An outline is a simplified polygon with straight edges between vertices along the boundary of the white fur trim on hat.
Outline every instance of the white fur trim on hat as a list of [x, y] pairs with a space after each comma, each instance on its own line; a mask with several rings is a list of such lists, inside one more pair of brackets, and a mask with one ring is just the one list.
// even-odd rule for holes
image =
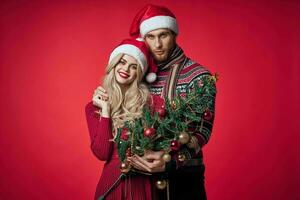
[[178, 28], [176, 19], [172, 17], [168, 16], [155, 16], [143, 21], [140, 25], [140, 32], [143, 38], [148, 32], [162, 28], [166, 28], [170, 29], [176, 33], [177, 35], [178, 33]]
[[109, 60], [109, 64], [111, 62], [113, 58], [117, 56], [117, 55], [122, 53], [127, 54], [135, 58], [139, 63], [142, 69], [141, 69], [144, 75], [147, 70], [147, 66], [148, 66], [146, 57], [145, 56], [141, 50], [137, 47], [133, 45], [129, 44], [123, 44], [114, 49], [110, 56]]
[[138, 37], [140, 38], [136, 38], [137, 42], [138, 41], [144, 42], [145, 41], [144, 38]]

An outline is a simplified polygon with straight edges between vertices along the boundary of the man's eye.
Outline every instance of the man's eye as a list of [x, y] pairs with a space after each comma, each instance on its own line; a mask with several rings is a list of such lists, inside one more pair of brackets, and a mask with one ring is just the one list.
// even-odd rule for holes
[[167, 36], [167, 34], [163, 34], [162, 33], [161, 38], [166, 38]]
[[154, 36], [147, 36], [148, 39], [153, 40], [154, 38]]

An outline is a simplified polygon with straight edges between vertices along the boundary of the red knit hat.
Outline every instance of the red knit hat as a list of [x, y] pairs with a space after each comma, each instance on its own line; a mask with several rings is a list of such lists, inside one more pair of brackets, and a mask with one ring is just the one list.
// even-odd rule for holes
[[156, 77], [155, 73], [154, 74], [155, 77], [153, 77], [153, 72], [158, 72], [157, 71], [157, 67], [154, 62], [147, 47], [144, 42], [140, 39], [125, 39], [113, 50], [111, 54], [109, 59], [109, 63], [111, 62], [113, 58], [122, 53], [129, 55], [133, 57], [137, 60], [140, 65], [141, 69], [143, 75], [145, 75], [148, 69], [151, 72], [147, 74], [146, 78], [147, 82], [151, 83], [155, 81]]
[[140, 37], [138, 36], [144, 37], [148, 32], [161, 28], [167, 28], [178, 34], [178, 27], [175, 15], [167, 8], [166, 7], [149, 4], [141, 10], [139, 11], [134, 19], [130, 29], [130, 35], [134, 37]]

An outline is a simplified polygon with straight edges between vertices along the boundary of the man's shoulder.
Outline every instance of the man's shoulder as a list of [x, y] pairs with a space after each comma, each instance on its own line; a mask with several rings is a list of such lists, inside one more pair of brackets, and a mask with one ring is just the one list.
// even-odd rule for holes
[[183, 84], [183, 82], [187, 83], [196, 78], [199, 77], [207, 75], [211, 75], [210, 71], [204, 66], [194, 61], [189, 58], [187, 58], [184, 63], [184, 65], [180, 73], [180, 79]]

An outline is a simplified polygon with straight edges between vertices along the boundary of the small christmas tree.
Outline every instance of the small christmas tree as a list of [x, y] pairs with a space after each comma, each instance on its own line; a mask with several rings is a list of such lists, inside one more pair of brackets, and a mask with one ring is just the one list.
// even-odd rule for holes
[[121, 170], [122, 172], [126, 173], [130, 170], [130, 166], [126, 163], [126, 158], [135, 154], [142, 156], [146, 150], [151, 150], [156, 151], [163, 150], [167, 152], [164, 156], [164, 160], [168, 161], [172, 158], [168, 153], [178, 150], [180, 145], [187, 144], [195, 131], [200, 132], [202, 131], [203, 121], [204, 119], [209, 121], [213, 119], [211, 109], [214, 105], [213, 101], [216, 91], [214, 86], [217, 79], [217, 74], [204, 77], [200, 82], [194, 81], [193, 88], [186, 92], [185, 99], [179, 95], [176, 96], [173, 101], [166, 100], [164, 105], [158, 111], [153, 113], [149, 107], [145, 107], [142, 117], [130, 122], [126, 122], [123, 128], [119, 128], [115, 140], [117, 144], [119, 157], [122, 163]]

